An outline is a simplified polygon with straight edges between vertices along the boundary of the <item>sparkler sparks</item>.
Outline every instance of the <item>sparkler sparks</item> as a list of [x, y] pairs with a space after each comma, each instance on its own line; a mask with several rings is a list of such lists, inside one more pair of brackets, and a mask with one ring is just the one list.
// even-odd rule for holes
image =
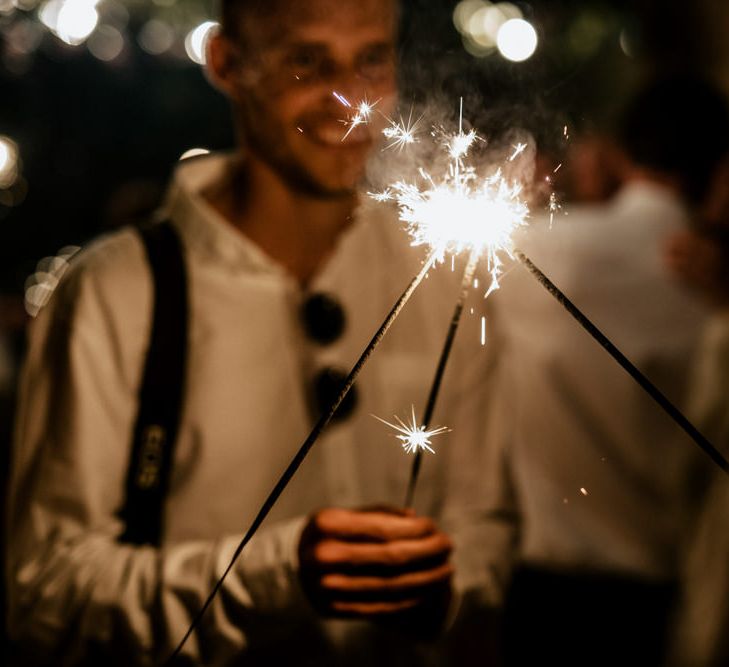
[[415, 453], [425, 450], [435, 453], [431, 446], [431, 438], [435, 436], [449, 431], [448, 427], [439, 427], [427, 430], [425, 426], [418, 425], [415, 414], [414, 407], [412, 405], [412, 424], [406, 424], [399, 417], [395, 416], [397, 424], [391, 423], [374, 415], [372, 416], [401, 434], [394, 436], [401, 440], [403, 449], [408, 453]]
[[443, 176], [434, 177], [422, 167], [417, 170], [423, 183], [399, 181], [392, 184], [382, 192], [369, 194], [378, 201], [395, 201], [399, 209], [400, 220], [406, 224], [414, 246], [427, 245], [442, 262], [446, 253], [458, 254], [466, 250], [486, 258], [492, 282], [487, 295], [498, 287], [498, 277], [502, 263], [498, 256], [501, 251], [511, 255], [513, 231], [527, 222], [528, 208], [521, 198], [521, 184], [507, 182], [500, 169], [485, 177], [479, 176], [474, 167], [465, 162], [473, 143], [480, 139], [474, 129], [464, 133], [461, 110], [458, 133], [447, 135], [444, 144], [450, 160]]
[[335, 91], [331, 92], [335, 98], [343, 105], [348, 108], [352, 108], [351, 104], [344, 96], [340, 94]]
[[562, 209], [562, 207], [558, 200], [555, 191], [550, 194], [548, 209], [550, 213], [550, 227], [551, 229], [554, 219], [554, 215]]
[[354, 114], [347, 120], [342, 121], [348, 128], [341, 141], [344, 141], [356, 127], [368, 123], [370, 119], [375, 106], [379, 103], [379, 99], [371, 103], [366, 99], [361, 100], [355, 107], [351, 104], [347, 98], [333, 90], [333, 96], [344, 106], [349, 109], [355, 109]]
[[473, 144], [478, 137], [474, 129], [466, 133], [461, 130], [448, 141], [449, 154], [455, 161], [465, 157]]
[[513, 154], [509, 157], [509, 161], [512, 162], [521, 154], [522, 154], [528, 145], [525, 143], [518, 143], [513, 146], [514, 150]]
[[383, 135], [387, 138], [392, 141], [385, 149], [397, 148], [401, 150], [407, 145], [415, 143], [416, 139], [416, 132], [422, 116], [413, 122], [412, 117], [412, 108], [406, 123], [401, 116], [399, 124], [389, 119], [390, 125], [383, 130]]

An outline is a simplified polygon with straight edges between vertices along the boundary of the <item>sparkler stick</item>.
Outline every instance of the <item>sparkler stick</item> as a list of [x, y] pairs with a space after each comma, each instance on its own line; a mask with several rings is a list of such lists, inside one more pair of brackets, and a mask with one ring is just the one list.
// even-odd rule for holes
[[[468, 263], [463, 275], [459, 297], [457, 301], [432, 383], [422, 421], [423, 428], [427, 429], [433, 414], [444, 373], [461, 318], [465, 301], [472, 283], [479, 256], [474, 250], [470, 255]], [[422, 461], [422, 450], [419, 449], [415, 454], [412, 465], [404, 506], [409, 509], [413, 503], [415, 490]]]
[[237, 547], [229, 563], [191, 623], [182, 639], [163, 665], [171, 665], [173, 660], [178, 656], [213, 601], [243, 550], [255, 534], [301, 465], [342, 402], [354, 384], [357, 377], [369, 358], [382, 341], [391, 326], [437, 259], [437, 253], [433, 252], [426, 261], [420, 271], [412, 280], [396, 302], [345, 380], [337, 396], [326, 411], [321, 416], [272, 490]]
[[513, 254], [531, 273], [539, 282], [568, 312], [616, 361], [647, 393], [722, 470], [729, 474], [729, 462], [716, 448], [660, 390], [637, 368], [625, 356], [566, 296], [523, 252], [516, 250]]

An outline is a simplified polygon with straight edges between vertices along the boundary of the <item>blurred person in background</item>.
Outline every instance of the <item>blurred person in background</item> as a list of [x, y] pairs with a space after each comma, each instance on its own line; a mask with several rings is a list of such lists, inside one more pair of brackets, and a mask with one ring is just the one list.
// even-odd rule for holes
[[[662, 664], [667, 628], [676, 595], [680, 546], [694, 520], [701, 479], [708, 466], [695, 444], [525, 270], [517, 267], [504, 277], [502, 289], [493, 295], [493, 320], [499, 324], [505, 343], [499, 354], [498, 390], [490, 421], [491, 439], [505, 447], [516, 509], [521, 519], [517, 567], [505, 607], [505, 652], [508, 665], [551, 663], [566, 665]], [[686, 407], [689, 368], [710, 309], [669, 271], [662, 257], [667, 240], [688, 227], [729, 144], [729, 116], [725, 100], [711, 85], [690, 77], [678, 76], [649, 83], [637, 93], [624, 112], [620, 131], [622, 188], [605, 205], [569, 205], [568, 215], [534, 223], [517, 244], [592, 321], [679, 407]]]
[[[711, 194], [696, 229], [678, 234], [669, 240], [666, 256], [668, 264], [678, 277], [699, 294], [713, 308], [713, 314], [706, 324], [692, 374], [688, 415], [699, 429], [726, 456], [729, 452], [729, 155], [712, 183]], [[682, 565], [681, 592], [670, 658], [671, 667], [705, 667], [729, 664], [729, 480], [724, 472], [715, 470], [694, 530], [687, 537], [687, 553]]]
[[[150, 478], [158, 485], [158, 432], [146, 432], [140, 468], [129, 468], [153, 310], [175, 297], [165, 294], [153, 305], [152, 277], [139, 234], [130, 228], [112, 234], [81, 252], [32, 328], [21, 390], [11, 485], [8, 574], [10, 631], [15, 665], [157, 664], [174, 649], [229, 561], [240, 538], [321, 411], [336, 394], [344, 376], [423, 260], [387, 214], [358, 210], [357, 192], [377, 126], [356, 128], [344, 142], [341, 120], [348, 113], [332, 94], [379, 101], [385, 111], [394, 101], [397, 8], [394, 0], [228, 1], [223, 2], [222, 31], [209, 43], [210, 76], [231, 100], [240, 140], [237, 152], [184, 161], [176, 173], [163, 214], [181, 240], [188, 282], [189, 334], [183, 400], [160, 535], [132, 536], [137, 521], [154, 521], [153, 510], [129, 504], [130, 487]], [[374, 503], [401, 504], [411, 463], [370, 413], [387, 415], [423, 404], [442, 343], [441, 313], [448, 312], [458, 286], [450, 272], [440, 272], [413, 298], [326, 433], [232, 571], [181, 654], [178, 664], [427, 664], [436, 660], [435, 649], [421, 641], [437, 630], [456, 590], [464, 601], [472, 590], [479, 599], [497, 600], [505, 575], [497, 566], [511, 536], [510, 525], [498, 511], [497, 463], [481, 445], [485, 393], [478, 388], [488, 358], [454, 354], [449, 374], [457, 379], [435, 417], [454, 430], [436, 466], [424, 466], [418, 498], [418, 510], [350, 509]], [[450, 535], [437, 527], [424, 513], [441, 517]]]
[[579, 203], [600, 203], [608, 201], [619, 189], [621, 176], [620, 153], [611, 138], [594, 133], [587, 133], [570, 143], [566, 158], [564, 162], [566, 194], [568, 201]]

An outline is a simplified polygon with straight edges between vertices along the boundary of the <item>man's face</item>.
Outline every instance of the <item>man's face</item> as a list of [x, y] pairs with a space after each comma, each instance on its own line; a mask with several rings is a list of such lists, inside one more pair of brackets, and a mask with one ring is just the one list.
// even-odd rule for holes
[[395, 38], [396, 10], [394, 0], [282, 0], [278, 11], [269, 16], [245, 18], [241, 27], [241, 46], [240, 83], [234, 96], [235, 109], [244, 130], [246, 144], [256, 157], [269, 165], [295, 189], [326, 197], [350, 193], [361, 178], [377, 125], [357, 127], [343, 140], [348, 127], [341, 121], [351, 117], [357, 109], [347, 109], [332, 93], [338, 93], [355, 105], [362, 100], [380, 101], [376, 109], [387, 111], [395, 96]]

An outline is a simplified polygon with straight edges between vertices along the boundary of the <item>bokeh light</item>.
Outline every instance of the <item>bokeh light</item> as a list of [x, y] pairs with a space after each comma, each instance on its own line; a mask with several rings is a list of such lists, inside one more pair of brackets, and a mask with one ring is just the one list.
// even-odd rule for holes
[[25, 12], [29, 12], [36, 8], [40, 4], [40, 0], [12, 0], [12, 5], [16, 8]]
[[70, 45], [77, 45], [83, 43], [93, 32], [96, 28], [99, 20], [99, 15], [97, 9], [98, 0], [50, 0], [44, 4], [39, 13], [40, 20], [45, 25], [60, 39]]
[[87, 43], [87, 47], [92, 54], [99, 60], [107, 62], [114, 60], [120, 55], [124, 47], [124, 38], [121, 32], [114, 27], [107, 25], [101, 25], [89, 39]]
[[461, 0], [456, 6], [453, 13], [453, 22], [458, 32], [462, 34], [466, 33], [471, 18], [475, 12], [484, 7], [486, 3], [482, 0]]
[[207, 41], [219, 24], [213, 21], [205, 21], [192, 30], [185, 39], [185, 49], [188, 56], [193, 62], [201, 65], [205, 65]]
[[137, 40], [141, 48], [150, 55], [159, 55], [166, 52], [174, 45], [175, 35], [173, 28], [167, 23], [158, 19], [149, 19], [142, 27], [138, 35]]
[[16, 143], [6, 136], [0, 136], [0, 188], [6, 189], [12, 186], [17, 180], [19, 171], [19, 151]]
[[68, 269], [70, 259], [81, 249], [77, 246], [66, 246], [60, 250], [56, 256], [43, 258], [37, 263], [36, 270], [25, 282], [24, 303], [26, 311], [30, 316], [35, 317], [48, 302], [63, 275]]
[[503, 24], [512, 19], [523, 18], [523, 13], [519, 7], [509, 2], [492, 3], [485, 0], [462, 0], [456, 7], [453, 13], [453, 21], [456, 28], [461, 34], [464, 48], [474, 56], [481, 57], [491, 54], [497, 49], [497, 35]]
[[515, 18], [507, 21], [500, 27], [497, 36], [497, 46], [502, 56], [507, 59], [516, 62], [520, 62], [525, 60], [532, 56], [536, 49], [538, 40], [536, 31], [530, 23], [522, 19]]
[[209, 154], [210, 152], [208, 149], [196, 147], [197, 148], [192, 148], [186, 151], [181, 155], [179, 159], [180, 161], [197, 156]]

